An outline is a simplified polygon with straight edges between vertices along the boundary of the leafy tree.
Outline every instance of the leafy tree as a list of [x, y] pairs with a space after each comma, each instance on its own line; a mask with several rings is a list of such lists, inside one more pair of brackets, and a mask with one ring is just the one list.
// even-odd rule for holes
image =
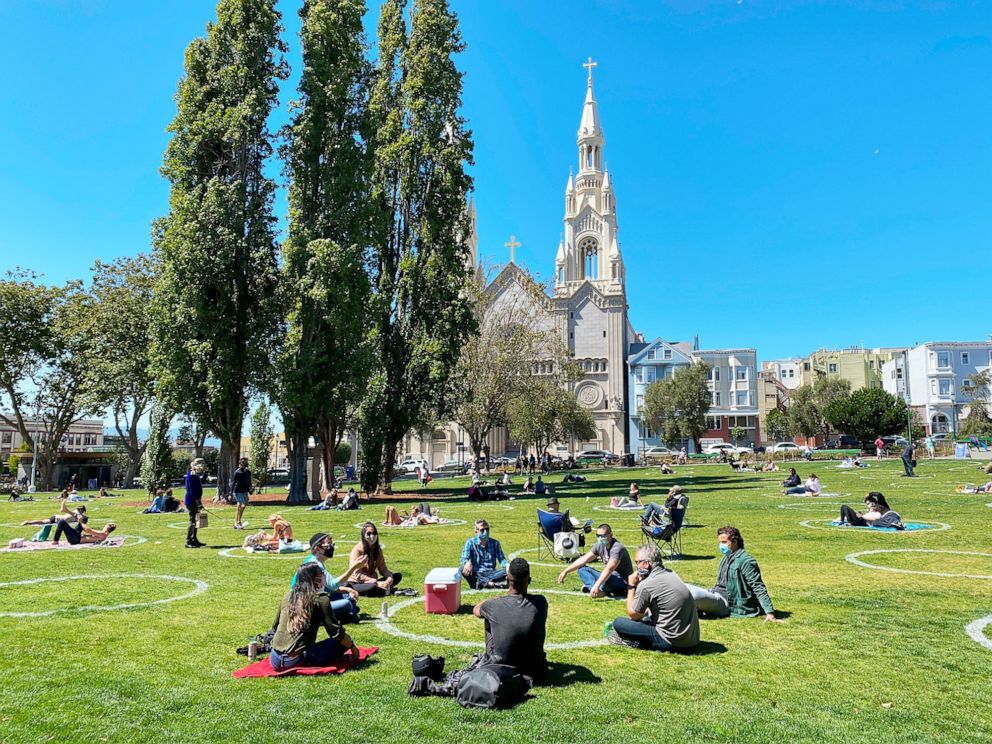
[[805, 437], [813, 437], [823, 432], [823, 418], [815, 399], [813, 386], [805, 385], [796, 389], [791, 396], [788, 412], [789, 427], [793, 434]]
[[290, 443], [290, 503], [308, 500], [306, 466], [309, 437], [315, 435], [325, 474], [324, 488], [331, 488], [336, 446], [349, 411], [355, 409], [367, 383], [370, 361], [367, 345], [369, 285], [364, 258], [369, 241], [367, 124], [370, 71], [362, 22], [366, 4], [359, 0], [306, 0], [300, 10], [303, 63], [299, 101], [293, 104], [294, 117], [285, 131], [283, 155], [289, 180], [289, 237], [285, 244], [282, 283], [288, 333], [277, 360], [278, 382], [274, 390]]
[[962, 385], [961, 391], [969, 400], [969, 413], [962, 423], [959, 433], [966, 436], [992, 435], [992, 416], [989, 411], [989, 401], [992, 396], [992, 373], [987, 369], [970, 376], [967, 385]]
[[651, 428], [663, 431], [665, 441], [674, 441], [682, 438], [694, 440], [696, 451], [700, 450], [699, 439], [706, 430], [705, 418], [712, 402], [708, 385], [711, 367], [704, 362], [677, 369], [673, 375], [654, 382], [646, 388], [643, 413], [644, 420]]
[[335, 463], [346, 464], [350, 461], [352, 454], [352, 447], [347, 441], [339, 441], [335, 447], [334, 460]]
[[[169, 437], [169, 430], [174, 414], [163, 401], [154, 401], [150, 417], [150, 427], [142, 462], [141, 471], [142, 486], [151, 494], [159, 487], [165, 487], [173, 475], [174, 467], [172, 447]], [[185, 470], [178, 475], [185, 475]]]
[[791, 436], [790, 422], [787, 414], [777, 408], [769, 411], [765, 418], [764, 425], [764, 434], [767, 441], [776, 442], [785, 440]]
[[542, 291], [528, 274], [522, 274], [520, 282], [494, 283], [484, 287], [482, 275], [470, 279], [466, 290], [472, 298], [479, 331], [465, 342], [451, 381], [455, 403], [453, 418], [466, 432], [476, 462], [482, 455], [483, 446], [494, 428], [508, 424], [510, 402], [521, 396], [532, 383], [535, 365], [541, 365], [542, 374], [552, 374], [564, 384], [568, 381], [560, 377], [566, 355], [550, 332], [541, 330], [536, 311], [542, 302]]
[[592, 414], [578, 403], [572, 390], [562, 385], [560, 379], [555, 377], [533, 376], [530, 381], [509, 403], [508, 418], [510, 435], [525, 445], [532, 445], [538, 453], [544, 453], [552, 443], [590, 439], [596, 435]]
[[208, 24], [206, 35], [191, 42], [186, 51], [185, 74], [178, 84], [176, 116], [168, 129], [173, 135], [166, 150], [162, 171], [171, 184], [170, 211], [156, 226], [155, 245], [158, 272], [152, 309], [153, 329], [152, 360], [159, 393], [174, 410], [185, 412], [216, 435], [222, 443], [217, 472], [217, 498], [229, 498], [231, 477], [240, 448], [240, 438], [249, 396], [265, 384], [278, 328], [276, 245], [272, 202], [276, 186], [265, 170], [273, 149], [267, 120], [277, 99], [277, 82], [288, 74], [281, 59], [280, 18], [273, 0], [219, 0], [216, 22]]
[[251, 418], [249, 453], [249, 467], [254, 476], [254, 481], [260, 489], [265, 487], [267, 480], [267, 472], [272, 451], [272, 441], [274, 432], [271, 421], [271, 409], [266, 403], [262, 402], [256, 408]]
[[835, 422], [831, 420], [827, 412], [835, 401], [846, 397], [850, 394], [851, 386], [850, 382], [844, 378], [834, 377], [821, 377], [813, 384], [813, 397], [820, 419], [820, 431], [826, 439], [830, 432], [830, 427], [839, 428]]
[[97, 261], [93, 268], [93, 281], [90, 290], [92, 300], [85, 318], [89, 344], [85, 369], [87, 385], [94, 403], [111, 413], [126, 456], [124, 487], [131, 488], [133, 479], [137, 473], [146, 444], [138, 436], [138, 424], [150, 410], [155, 390], [150, 361], [150, 311], [154, 281], [152, 261], [148, 255], [142, 255], [120, 258], [109, 264]]
[[179, 431], [176, 439], [176, 443], [188, 444], [193, 446], [193, 453], [195, 458], [202, 458], [204, 455], [204, 448], [205, 442], [210, 433], [207, 428], [197, 423], [187, 415], [181, 415]]
[[903, 400], [894, 396], [880, 388], [860, 388], [849, 395], [838, 397], [827, 405], [825, 417], [841, 432], [855, 437], [860, 441], [869, 441], [876, 435], [887, 435], [899, 432], [907, 420], [906, 404]]
[[12, 476], [16, 479], [18, 470], [20, 463], [20, 456], [16, 454], [12, 454], [8, 457], [6, 465], [9, 471]]
[[363, 407], [363, 480], [366, 486], [389, 485], [398, 443], [410, 429], [437, 420], [445, 412], [450, 391], [449, 380], [461, 348], [474, 327], [469, 298], [464, 293], [469, 227], [465, 206], [472, 179], [464, 171], [472, 156], [472, 141], [460, 114], [462, 79], [453, 59], [463, 48], [456, 18], [445, 0], [416, 0], [411, 13], [409, 38], [403, 16], [404, 0], [386, 0], [381, 9], [378, 31], [378, 66], [370, 100], [372, 171], [372, 210], [373, 339], [381, 369], [370, 383], [368, 404]]

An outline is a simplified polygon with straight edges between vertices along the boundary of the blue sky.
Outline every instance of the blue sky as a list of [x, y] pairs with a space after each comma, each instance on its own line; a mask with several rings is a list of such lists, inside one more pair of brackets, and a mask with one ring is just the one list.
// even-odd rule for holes
[[[546, 278], [552, 273], [585, 84], [582, 62], [591, 54], [598, 62], [594, 80], [617, 200], [632, 322], [645, 336], [685, 340], [698, 333], [703, 347], [757, 347], [760, 360], [807, 353], [819, 347], [902, 345], [929, 340], [984, 339], [992, 330], [986, 312], [992, 227], [992, 4], [985, 2], [756, 2], [752, 1], [576, 2], [455, 2], [468, 48], [458, 63], [465, 72], [465, 110], [476, 141], [475, 179], [482, 253], [499, 262], [509, 257], [503, 244], [513, 232], [522, 243], [517, 260]], [[53, 0], [5, 0], [0, 11], [8, 36], [2, 52], [6, 79], [0, 103], [0, 220], [3, 269], [17, 264], [41, 271], [53, 282], [86, 274], [93, 261], [148, 249], [149, 222], [167, 210], [168, 187], [158, 173], [185, 47], [215, 13], [211, 0], [171, 0], [167, 3]], [[299, 66], [295, 38], [298, 2], [282, 2], [294, 74], [282, 96], [291, 99]]]

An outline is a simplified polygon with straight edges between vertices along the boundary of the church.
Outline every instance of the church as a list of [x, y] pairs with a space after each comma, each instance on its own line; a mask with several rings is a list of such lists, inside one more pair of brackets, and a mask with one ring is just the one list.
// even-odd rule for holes
[[[628, 438], [627, 374], [626, 363], [631, 344], [644, 340], [633, 331], [629, 318], [625, 285], [626, 275], [618, 234], [617, 205], [610, 174], [604, 166], [605, 138], [594, 93], [592, 71], [595, 64], [591, 59], [584, 65], [588, 71], [585, 96], [577, 133], [577, 169], [570, 169], [564, 193], [564, 228], [555, 258], [553, 292], [537, 299], [541, 307], [534, 309], [539, 325], [554, 332], [584, 372], [584, 378], [574, 387], [577, 400], [593, 414], [597, 436], [591, 440], [572, 443], [561, 452], [598, 449], [620, 454], [633, 451]], [[466, 440], [455, 423], [436, 430], [430, 444], [411, 434], [401, 446], [408, 455], [425, 457], [435, 468], [443, 463], [470, 457]], [[490, 283], [489, 290], [499, 293], [495, 301], [519, 301], [529, 275], [514, 262], [511, 252], [511, 260]], [[505, 430], [492, 433], [488, 446], [493, 456], [517, 451], [517, 445], [508, 441]], [[474, 225], [474, 206], [469, 206], [474, 231], [469, 242], [472, 265], [478, 264], [478, 240]], [[517, 245], [511, 236], [510, 251]]]

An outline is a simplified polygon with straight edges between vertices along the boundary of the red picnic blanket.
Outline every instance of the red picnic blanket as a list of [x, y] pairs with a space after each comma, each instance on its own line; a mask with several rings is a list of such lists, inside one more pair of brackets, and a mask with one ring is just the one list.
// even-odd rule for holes
[[235, 678], [274, 677], [294, 675], [312, 675], [341, 674], [363, 661], [378, 651], [377, 647], [360, 648], [359, 661], [355, 662], [350, 659], [338, 661], [330, 665], [321, 667], [312, 667], [300, 666], [281, 671], [275, 671], [271, 665], [267, 654], [264, 658], [232, 673]]

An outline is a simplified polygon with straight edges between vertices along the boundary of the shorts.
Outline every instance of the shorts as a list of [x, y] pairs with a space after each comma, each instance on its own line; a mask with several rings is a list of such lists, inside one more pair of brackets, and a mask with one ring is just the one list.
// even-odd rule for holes
[[249, 502], [249, 493], [235, 493], [234, 496], [235, 500], [238, 504], [247, 505]]

